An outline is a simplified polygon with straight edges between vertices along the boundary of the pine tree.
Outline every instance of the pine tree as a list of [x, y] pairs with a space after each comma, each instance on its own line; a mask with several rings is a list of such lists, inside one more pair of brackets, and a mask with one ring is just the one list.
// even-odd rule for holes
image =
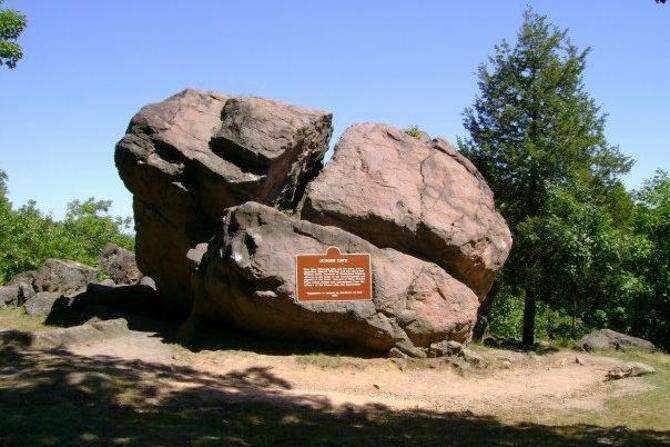
[[583, 76], [588, 50], [580, 51], [569, 40], [567, 31], [550, 24], [545, 17], [527, 9], [514, 47], [505, 41], [495, 47], [495, 54], [478, 69], [479, 93], [473, 106], [464, 111], [464, 125], [470, 137], [459, 142], [460, 148], [480, 169], [490, 184], [496, 196], [496, 202], [511, 228], [515, 244], [502, 276], [506, 284], [524, 297], [523, 342], [533, 344], [536, 302], [547, 289], [547, 285], [561, 287], [556, 277], [548, 278], [549, 272], [556, 274], [556, 268], [549, 269], [542, 244], [532, 232], [539, 227], [538, 222], [549, 215], [550, 199], [556, 195], [557, 187], [567, 191], [578, 185], [581, 198], [585, 189], [589, 191], [589, 199], [607, 204], [610, 191], [620, 189], [619, 176], [630, 169], [631, 161], [607, 142], [604, 134], [605, 116], [584, 88]]

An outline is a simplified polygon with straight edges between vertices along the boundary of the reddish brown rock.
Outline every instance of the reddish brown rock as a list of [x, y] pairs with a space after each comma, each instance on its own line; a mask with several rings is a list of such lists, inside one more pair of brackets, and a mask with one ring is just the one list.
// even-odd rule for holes
[[[470, 289], [433, 263], [420, 260], [392, 249], [380, 249], [357, 236], [342, 230], [290, 218], [275, 209], [257, 203], [249, 202], [226, 211], [223, 227], [203, 258], [195, 279], [196, 293], [193, 315], [224, 320], [243, 328], [275, 336], [312, 339], [386, 352], [395, 347], [411, 355], [424, 357], [430, 344], [444, 340], [466, 341], [469, 337], [478, 305], [478, 298]], [[336, 246], [346, 253], [371, 253], [373, 292], [373, 301], [297, 301], [295, 291], [295, 255], [302, 253], [324, 253], [329, 246]]]
[[224, 208], [253, 200], [284, 208], [293, 207], [302, 194], [306, 184], [319, 172], [331, 133], [331, 114], [265, 99], [250, 97], [235, 98], [211, 92], [186, 90], [164, 101], [143, 107], [131, 121], [127, 133], [117, 145], [115, 159], [120, 175], [128, 189], [133, 193], [136, 224], [136, 253], [138, 266], [142, 272], [154, 278], [159, 289], [165, 296], [178, 299], [186, 309], [191, 304], [190, 268], [186, 258], [188, 250], [207, 240], [215, 233]]
[[346, 131], [336, 145], [334, 155], [316, 179], [309, 184], [301, 213], [302, 218], [319, 224], [336, 226], [362, 237], [379, 247], [389, 247], [438, 264], [450, 274], [467, 285], [483, 300], [490, 287], [496, 273], [502, 266], [510, 250], [512, 242], [510, 232], [502, 216], [496, 212], [491, 190], [474, 166], [446, 141], [440, 139], [414, 138], [401, 131], [386, 125], [365, 123], [353, 126]]

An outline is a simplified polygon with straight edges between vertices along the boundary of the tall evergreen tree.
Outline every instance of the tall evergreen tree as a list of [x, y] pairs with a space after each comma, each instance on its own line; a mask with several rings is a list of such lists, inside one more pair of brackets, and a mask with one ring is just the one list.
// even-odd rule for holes
[[[618, 176], [631, 168], [631, 161], [607, 142], [604, 134], [605, 116], [584, 88], [583, 77], [588, 49], [580, 52], [569, 40], [567, 32], [549, 23], [544, 16], [527, 9], [515, 45], [504, 41], [495, 47], [495, 54], [478, 69], [479, 93], [473, 106], [464, 111], [464, 126], [469, 132], [469, 138], [459, 141], [460, 149], [477, 165], [489, 182], [496, 196], [496, 202], [511, 228], [515, 244], [502, 276], [507, 285], [524, 297], [523, 342], [533, 344], [537, 300], [545, 298], [548, 288], [563, 288], [560, 282], [561, 266], [546, 263], [559, 261], [543, 252], [543, 238], [552, 239], [546, 232], [557, 225], [542, 225], [547, 218], [556, 219], [555, 196], [577, 190], [575, 198], [586, 197], [594, 204], [613, 205], [611, 193], [622, 190]], [[564, 294], [562, 298], [569, 302], [575, 301]], [[537, 228], [543, 228], [546, 233], [537, 233]]]

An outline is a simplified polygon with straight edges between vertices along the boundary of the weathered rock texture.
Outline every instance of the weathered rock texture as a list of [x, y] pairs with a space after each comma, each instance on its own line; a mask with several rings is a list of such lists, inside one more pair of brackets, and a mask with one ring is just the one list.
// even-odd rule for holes
[[35, 273], [34, 278], [33, 285], [36, 291], [41, 292], [47, 292], [70, 293], [85, 288], [88, 283], [94, 281], [97, 275], [97, 271], [92, 267], [73, 261], [54, 259], [47, 259], [41, 269]]
[[188, 250], [207, 240], [217, 231], [224, 208], [240, 204], [250, 200], [271, 204], [279, 208], [291, 208], [299, 200], [306, 185], [320, 170], [331, 133], [331, 114], [255, 97], [232, 97], [211, 92], [186, 90], [164, 101], [143, 107], [131, 121], [126, 134], [116, 147], [115, 161], [124, 183], [133, 194], [136, 226], [136, 251], [138, 266], [142, 272], [152, 277], [163, 294], [173, 299], [182, 299], [183, 304], [189, 305], [191, 298], [189, 264], [184, 261]]
[[302, 218], [325, 225], [333, 225], [361, 236], [379, 247], [389, 247], [434, 262], [467, 285], [482, 299], [490, 288], [496, 272], [501, 268], [511, 248], [511, 234], [503, 218], [496, 212], [491, 190], [474, 166], [448, 143], [440, 139], [414, 138], [403, 132], [386, 125], [365, 123], [350, 127], [336, 145], [334, 155], [317, 178], [308, 186], [302, 212]]
[[[197, 277], [194, 314], [228, 321], [241, 327], [276, 336], [313, 338], [329, 342], [338, 342], [385, 352], [394, 347], [416, 354], [413, 350], [447, 338], [464, 342], [468, 338], [478, 305], [478, 299], [473, 292], [434, 263], [426, 262], [392, 249], [380, 249], [359, 237], [340, 229], [289, 218], [277, 210], [257, 203], [250, 202], [227, 210], [223, 227], [202, 260], [202, 267]], [[321, 302], [297, 302], [295, 294], [295, 255], [301, 253], [323, 253], [330, 246], [337, 246], [344, 252], [366, 252], [372, 255], [373, 301]]]
[[[428, 356], [431, 344], [453, 341], [468, 341], [479, 305], [508, 254], [512, 243], [509, 230], [494, 206], [493, 194], [475, 167], [446, 141], [421, 134], [417, 139], [387, 125], [361, 124], [348, 129], [336, 147], [334, 157], [323, 170], [322, 162], [332, 130], [331, 114], [253, 97], [233, 97], [216, 93], [187, 90], [159, 103], [144, 107], [134, 116], [114, 155], [122, 179], [134, 197], [137, 263], [139, 270], [155, 279], [158, 292], [195, 316], [221, 319], [240, 327], [276, 336], [318, 339], [402, 355]], [[373, 301], [298, 302], [295, 295], [295, 254], [325, 252], [329, 246], [337, 246], [344, 252], [370, 252], [372, 259]], [[107, 270], [126, 282], [126, 268], [105, 266]]]
[[652, 351], [656, 347], [650, 342], [640, 338], [634, 337], [608, 329], [600, 329], [588, 334], [578, 341], [576, 347], [586, 351], [613, 350], [619, 350], [623, 351], [634, 350], [641, 350]]
[[9, 345], [14, 344], [24, 348], [35, 349], [52, 349], [65, 348], [73, 345], [85, 343], [97, 342], [108, 339], [124, 336], [130, 334], [127, 321], [123, 319], [114, 319], [103, 321], [91, 321], [82, 325], [66, 328], [53, 329], [40, 332], [27, 332], [15, 330], [8, 330], [0, 331], [0, 345]]
[[115, 284], [137, 284], [143, 276], [137, 266], [134, 253], [115, 244], [111, 243], [105, 246], [101, 252], [100, 259], [102, 270], [107, 273]]

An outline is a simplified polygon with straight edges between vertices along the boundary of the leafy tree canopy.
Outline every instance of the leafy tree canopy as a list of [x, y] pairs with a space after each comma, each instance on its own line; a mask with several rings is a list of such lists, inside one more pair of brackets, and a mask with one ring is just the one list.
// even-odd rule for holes
[[[26, 16], [13, 9], [0, 9], [0, 66], [5, 65], [9, 68], [15, 68], [16, 64], [23, 56], [23, 51], [16, 41], [27, 25], [27, 21]], [[0, 0], [0, 6], [1, 6], [4, 0]]]
[[6, 174], [0, 170], [0, 285], [16, 273], [37, 268], [48, 258], [57, 258], [74, 260], [93, 266], [98, 266], [100, 252], [107, 243], [112, 242], [129, 249], [133, 248], [133, 237], [123, 232], [129, 228], [130, 220], [114, 217], [109, 214], [110, 201], [88, 199], [83, 202], [76, 200], [68, 204], [68, 211], [63, 221], [57, 221], [41, 212], [33, 200], [15, 210], [7, 197]]

